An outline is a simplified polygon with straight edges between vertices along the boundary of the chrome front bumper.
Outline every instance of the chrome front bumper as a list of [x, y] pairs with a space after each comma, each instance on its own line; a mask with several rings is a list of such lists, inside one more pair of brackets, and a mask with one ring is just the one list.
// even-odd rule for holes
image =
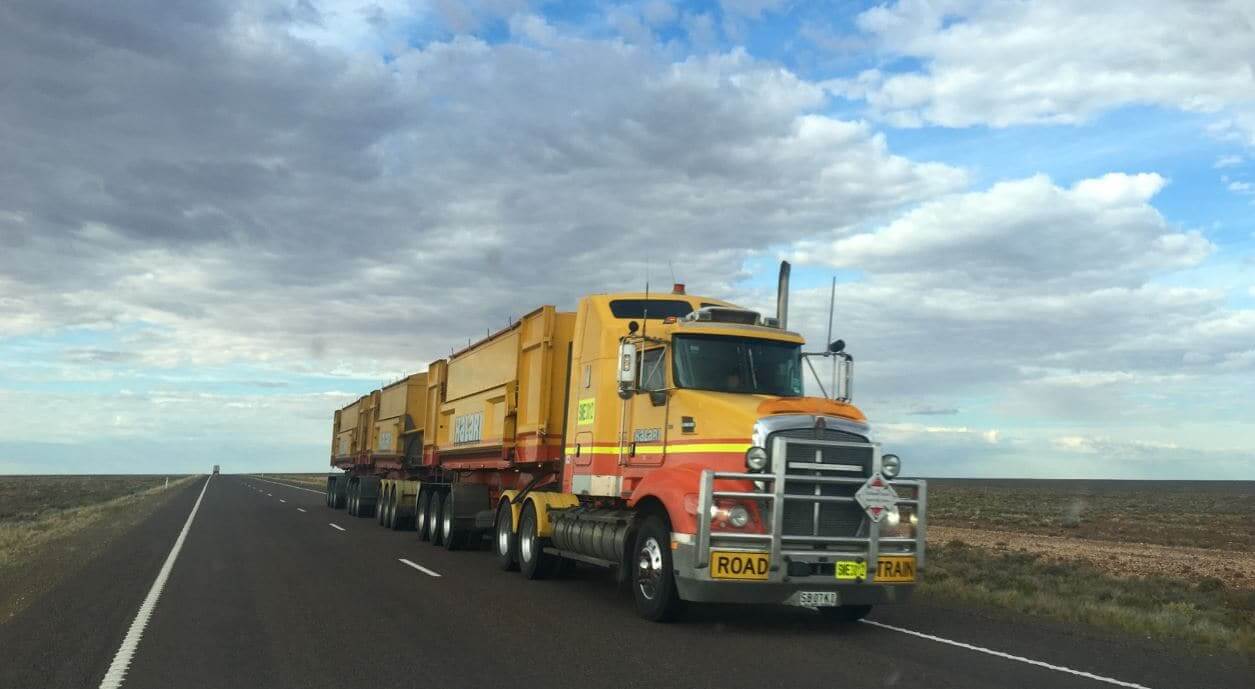
[[[912, 506], [917, 517], [913, 537], [881, 537], [881, 524], [867, 519], [866, 536], [784, 535], [782, 506], [786, 500], [818, 502], [854, 502], [854, 497], [785, 494], [785, 478], [812, 483], [834, 483], [862, 485], [869, 477], [827, 476], [791, 476], [787, 474], [785, 445], [796, 440], [775, 437], [769, 450], [773, 460], [771, 473], [717, 472], [708, 469], [702, 473], [698, 499], [698, 531], [695, 535], [676, 534], [673, 540], [673, 556], [680, 596], [686, 600], [788, 603], [795, 591], [840, 591], [842, 604], [870, 604], [901, 601], [909, 597], [913, 584], [873, 582], [881, 555], [914, 555], [917, 582], [924, 568], [927, 519], [927, 486], [924, 480], [900, 480], [887, 482], [896, 489], [912, 489], [914, 496], [897, 500], [899, 506]], [[730, 580], [711, 577], [710, 554], [712, 547], [722, 551], [766, 552], [770, 558], [766, 580]], [[757, 502], [760, 515], [770, 515], [768, 533], [747, 533], [732, 529], [714, 529], [710, 515], [716, 498]], [[867, 579], [839, 580], [829, 572], [837, 560], [866, 562]], [[752, 492], [717, 490], [719, 480], [759, 481], [765, 484], [765, 490]], [[873, 475], [881, 472], [881, 454], [878, 444], [856, 443], [873, 448]], [[851, 445], [856, 444], [806, 439], [805, 444]]]

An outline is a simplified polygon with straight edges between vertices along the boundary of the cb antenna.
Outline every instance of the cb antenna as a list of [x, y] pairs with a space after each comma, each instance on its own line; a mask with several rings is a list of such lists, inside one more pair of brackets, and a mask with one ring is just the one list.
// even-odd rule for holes
[[642, 318], [642, 328], [641, 333], [642, 343], [646, 341], [648, 318], [649, 301], [650, 291], [650, 264], [647, 257], [646, 266], [645, 299]]

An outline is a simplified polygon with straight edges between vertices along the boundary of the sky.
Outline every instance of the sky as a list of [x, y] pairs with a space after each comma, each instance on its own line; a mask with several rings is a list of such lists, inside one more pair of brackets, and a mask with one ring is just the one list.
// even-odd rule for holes
[[690, 291], [773, 312], [777, 262], [794, 262], [791, 325], [817, 343], [826, 335], [830, 280], [838, 279], [835, 331], [855, 357], [855, 400], [871, 418], [876, 439], [902, 456], [906, 473], [930, 476], [1205, 479], [1255, 479], [1255, 4], [1245, 0], [1077, 0], [838, 2], [747, 0], [594, 4], [511, 0], [115, 0], [8, 0], [0, 5], [0, 473], [203, 472], [217, 462], [227, 471], [317, 471], [326, 469], [333, 410], [544, 303], [572, 309], [580, 295], [686, 282]]

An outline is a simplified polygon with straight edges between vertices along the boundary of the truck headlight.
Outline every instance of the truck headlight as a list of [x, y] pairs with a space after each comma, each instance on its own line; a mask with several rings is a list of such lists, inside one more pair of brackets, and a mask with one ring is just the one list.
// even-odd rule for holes
[[750, 516], [747, 508], [741, 505], [723, 503], [711, 506], [711, 520], [729, 525], [735, 528], [744, 528], [750, 522]]
[[887, 478], [895, 478], [899, 475], [901, 467], [901, 460], [897, 455], [891, 454], [886, 454], [882, 456], [882, 463], [881, 470], [883, 475]]
[[759, 472], [765, 470], [769, 463], [769, 456], [765, 448], [754, 446], [747, 449], [746, 454], [746, 465], [749, 470]]
[[886, 513], [885, 518], [888, 527], [893, 528], [897, 528], [901, 522], [901, 514], [899, 508], [895, 507], [891, 507]]

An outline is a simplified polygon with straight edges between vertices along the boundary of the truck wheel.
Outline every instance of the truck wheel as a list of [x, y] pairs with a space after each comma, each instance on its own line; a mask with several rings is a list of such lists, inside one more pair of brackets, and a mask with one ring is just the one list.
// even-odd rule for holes
[[401, 491], [394, 489], [391, 498], [389, 512], [388, 527], [393, 530], [404, 530], [407, 525], [408, 518], [402, 516], [402, 507], [400, 503]]
[[513, 530], [511, 504], [504, 500], [498, 510], [495, 521], [494, 540], [494, 550], [498, 566], [504, 571], [510, 571], [518, 569], [517, 553], [518, 545], [518, 539]]
[[416, 529], [420, 541], [428, 541], [430, 538], [430, 527], [429, 512], [431, 500], [431, 491], [421, 491], [417, 500], [416, 513], [415, 517], [416, 521]]
[[350, 516], [357, 516], [357, 497], [356, 484], [352, 483], [348, 486], [347, 511]]
[[526, 578], [533, 580], [546, 578], [553, 574], [558, 565], [558, 558], [543, 551], [543, 545], [538, 535], [538, 517], [533, 503], [529, 501], [525, 506], [521, 516], [518, 541], [519, 565], [521, 571]]
[[385, 526], [387, 517], [388, 496], [388, 492], [385, 488], [381, 493], [378, 499], [378, 504], [375, 516], [377, 523], [381, 526]]
[[633, 593], [636, 611], [639, 616], [650, 621], [663, 622], [674, 619], [683, 607], [676, 586], [670, 541], [670, 528], [665, 517], [655, 514], [646, 518], [637, 533], [634, 551]]
[[835, 622], [842, 623], [851, 623], [859, 621], [869, 614], [872, 609], [872, 605], [841, 605], [843, 606], [823, 607], [817, 609], [820, 615]]
[[430, 537], [430, 542], [434, 545], [443, 545], [443, 535], [441, 525], [443, 510], [446, 497], [442, 492], [434, 492], [429, 505], [428, 518]]
[[465, 539], [465, 535], [462, 530], [457, 528], [454, 509], [454, 495], [450, 493], [443, 496], [440, 525], [442, 541], [446, 549], [451, 551], [460, 549]]
[[386, 501], [384, 504], [384, 512], [381, 521], [382, 525], [389, 529], [395, 529], [396, 503], [396, 495], [395, 488], [393, 487], [388, 490], [386, 497]]

